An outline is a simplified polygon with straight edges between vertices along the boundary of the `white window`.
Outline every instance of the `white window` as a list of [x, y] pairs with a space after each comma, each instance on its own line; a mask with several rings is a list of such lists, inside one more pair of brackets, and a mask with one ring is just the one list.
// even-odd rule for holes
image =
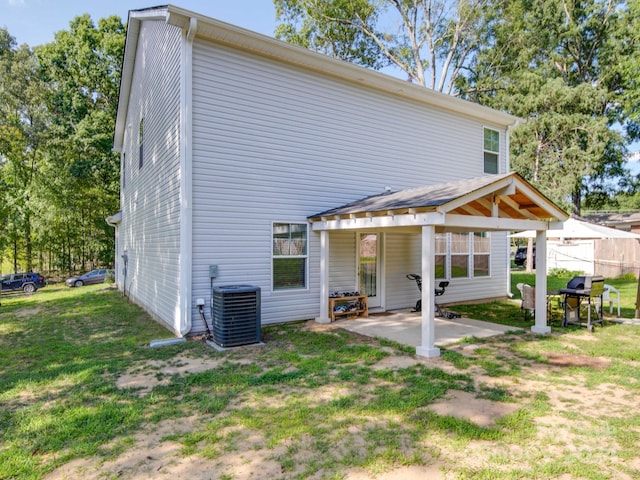
[[121, 167], [122, 187], [123, 191], [126, 187], [126, 153], [123, 152], [122, 154]]
[[451, 265], [451, 278], [464, 278], [469, 277], [469, 235], [466, 233], [450, 233], [450, 246], [451, 257], [450, 261]]
[[499, 132], [495, 130], [487, 128], [484, 128], [484, 173], [495, 174], [499, 173], [499, 166], [498, 162], [499, 154]]
[[472, 233], [458, 233], [436, 234], [435, 273], [435, 279], [468, 278], [485, 277], [490, 275], [490, 234], [485, 232], [476, 232]]
[[436, 234], [435, 261], [435, 279], [443, 279], [448, 278], [448, 264], [447, 260], [448, 256], [448, 234]]
[[273, 223], [272, 236], [272, 282], [273, 290], [301, 289], [307, 287], [307, 271], [308, 247], [307, 224], [297, 223]]
[[140, 121], [139, 126], [139, 136], [138, 140], [139, 146], [139, 168], [140, 170], [143, 166], [144, 160], [144, 119], [143, 117]]
[[489, 276], [490, 254], [490, 235], [486, 232], [474, 232], [473, 237], [473, 277], [480, 277]]

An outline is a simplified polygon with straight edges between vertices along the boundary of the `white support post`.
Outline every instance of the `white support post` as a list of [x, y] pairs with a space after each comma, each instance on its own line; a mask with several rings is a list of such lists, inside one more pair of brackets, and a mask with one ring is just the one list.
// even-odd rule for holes
[[422, 313], [421, 340], [421, 345], [416, 348], [416, 354], [423, 357], [432, 358], [440, 356], [440, 349], [435, 346], [435, 310], [434, 306], [435, 296], [435, 226], [431, 225], [426, 225], [422, 227], [422, 291], [421, 295]]
[[[547, 258], [546, 251], [546, 230], [538, 230], [536, 234], [535, 267], [536, 268], [535, 313], [535, 323], [531, 328], [531, 332], [539, 334], [548, 334], [551, 330], [547, 323], [547, 281], [546, 262]], [[532, 252], [528, 252], [528, 255], [532, 255]]]
[[328, 312], [329, 298], [329, 289], [328, 285], [329, 271], [329, 236], [328, 231], [322, 230], [320, 233], [320, 315], [314, 320], [319, 323], [326, 324], [331, 322]]

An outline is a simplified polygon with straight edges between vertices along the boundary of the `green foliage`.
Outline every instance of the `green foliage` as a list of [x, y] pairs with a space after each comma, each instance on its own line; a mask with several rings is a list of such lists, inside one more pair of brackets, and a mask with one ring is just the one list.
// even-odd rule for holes
[[6, 227], [0, 234], [0, 260], [5, 255], [10, 256], [13, 269], [63, 270], [67, 272], [112, 263], [114, 231], [103, 219], [117, 211], [119, 199], [119, 158], [111, 150], [119, 87], [121, 54], [124, 44], [125, 29], [118, 16], [101, 19], [96, 27], [87, 14], [70, 21], [70, 30], [58, 32], [54, 41], [33, 51], [25, 45], [18, 48], [6, 29], [0, 30], [0, 94], [2, 101], [0, 117], [0, 214]]
[[482, 0], [469, 0], [458, 2], [420, 0], [416, 1], [400, 0], [339, 0], [328, 2], [320, 2], [313, 0], [274, 0], [277, 16], [280, 22], [276, 30], [276, 37], [354, 63], [376, 69], [392, 65], [407, 74], [409, 80], [436, 90], [452, 93], [455, 81], [480, 43], [485, 31], [485, 10], [489, 2]]
[[575, 271], [571, 271], [565, 268], [553, 268], [548, 271], [548, 277], [553, 277], [565, 279], [570, 279], [576, 276], [585, 275], [585, 272]]
[[[624, 27], [626, 2], [621, 0], [582, 0], [575, 2], [558, 2], [554, 0], [519, 0], [512, 2], [496, 2], [491, 23], [491, 41], [483, 45], [468, 78], [458, 84], [464, 96], [499, 109], [504, 109], [527, 120], [515, 129], [511, 138], [512, 167], [558, 204], [579, 214], [584, 195], [589, 191], [594, 199], [599, 191], [601, 198], [610, 194], [611, 180], [625, 175], [623, 168], [625, 145], [629, 140], [615, 131], [615, 124], [626, 124], [633, 114], [623, 99], [633, 95], [638, 86], [628, 70], [623, 72], [618, 67], [621, 62], [637, 57], [618, 36]], [[635, 32], [629, 40], [638, 37]]]

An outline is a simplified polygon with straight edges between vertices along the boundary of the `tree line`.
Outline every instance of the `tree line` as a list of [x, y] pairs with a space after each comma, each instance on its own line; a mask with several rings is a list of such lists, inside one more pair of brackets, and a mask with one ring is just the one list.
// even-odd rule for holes
[[[280, 39], [373, 69], [392, 68], [416, 84], [508, 112], [523, 119], [510, 133], [511, 167], [567, 211], [579, 214], [584, 209], [640, 208], [639, 182], [624, 167], [629, 147], [640, 140], [640, 0], [273, 0], [279, 24], [274, 35]], [[15, 269], [70, 272], [113, 263], [114, 233], [104, 220], [119, 209], [119, 157], [111, 151], [126, 28], [117, 15], [94, 22], [87, 14], [71, 20], [69, 29], [57, 33], [53, 42], [33, 48], [18, 44], [6, 28], [0, 29], [0, 259]]]
[[119, 209], [119, 158], [111, 151], [120, 77], [120, 67], [126, 29], [117, 16], [101, 19], [96, 26], [87, 14], [73, 19], [68, 30], [58, 32], [52, 42], [32, 49], [27, 44], [19, 45], [6, 28], [0, 29], [0, 216], [2, 223], [0, 234], [0, 259], [14, 271], [28, 270], [55, 271], [67, 273], [113, 263], [114, 231], [104, 220]]

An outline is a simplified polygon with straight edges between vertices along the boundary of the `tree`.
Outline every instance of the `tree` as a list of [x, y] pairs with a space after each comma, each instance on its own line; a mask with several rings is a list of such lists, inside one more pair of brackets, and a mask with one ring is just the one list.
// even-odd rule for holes
[[118, 209], [119, 189], [119, 158], [111, 151], [120, 79], [120, 64], [126, 30], [117, 16], [101, 19], [96, 27], [88, 15], [75, 18], [70, 24], [70, 30], [58, 32], [54, 41], [33, 51], [26, 45], [18, 47], [6, 29], [0, 30], [0, 188], [0, 212], [4, 227], [0, 233], [0, 257], [9, 249], [15, 269], [31, 269], [36, 262], [41, 266], [47, 261], [49, 268], [72, 270], [98, 264], [104, 265], [113, 261], [113, 232], [104, 219]]
[[624, 122], [628, 115], [619, 105], [627, 92], [619, 87], [629, 81], [613, 68], [621, 57], [628, 55], [618, 44], [615, 33], [619, 31], [621, 7], [626, 3], [622, 0], [515, 0], [508, 2], [496, 2], [492, 17], [489, 21], [492, 41], [481, 48], [464, 78], [459, 77], [457, 85], [465, 97], [496, 108], [506, 110], [527, 120], [514, 130], [512, 137], [512, 167], [534, 183], [544, 193], [558, 203], [579, 214], [583, 197], [589, 191], [607, 189], [611, 179], [622, 176], [626, 139], [613, 127]]
[[58, 31], [54, 41], [36, 50], [47, 87], [43, 100], [52, 116], [52, 129], [55, 133], [55, 140], [50, 144], [47, 172], [46, 202], [57, 207], [55, 211], [49, 213], [41, 226], [50, 231], [51, 237], [57, 239], [59, 258], [64, 258], [63, 268], [71, 271], [76, 264], [84, 269], [88, 263], [106, 263], [112, 260], [113, 232], [103, 219], [117, 210], [119, 197], [119, 157], [111, 151], [119, 91], [121, 53], [124, 47], [125, 29], [119, 18], [115, 16], [99, 20], [97, 29], [88, 14], [72, 19], [69, 31]]
[[489, 0], [335, 0], [331, 1], [313, 0], [274, 0], [277, 16], [281, 24], [277, 27], [276, 36], [289, 42], [367, 67], [378, 69], [391, 65], [406, 73], [409, 80], [423, 86], [451, 94], [458, 77], [484, 36], [486, 11]]
[[0, 90], [0, 163], [5, 196], [4, 201], [5, 227], [7, 231], [5, 240], [13, 244], [12, 253], [14, 270], [18, 269], [19, 260], [22, 254], [27, 270], [33, 267], [33, 234], [32, 224], [35, 213], [32, 195], [38, 179], [38, 172], [43, 156], [43, 145], [46, 141], [47, 129], [46, 111], [40, 100], [42, 85], [38, 70], [37, 62], [33, 53], [26, 45], [18, 46], [6, 29], [0, 29], [0, 71], [2, 72]]

